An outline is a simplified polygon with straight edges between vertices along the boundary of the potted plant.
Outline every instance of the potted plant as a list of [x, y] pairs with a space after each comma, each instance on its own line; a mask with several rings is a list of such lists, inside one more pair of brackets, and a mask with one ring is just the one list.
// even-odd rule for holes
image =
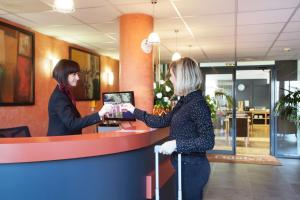
[[210, 109], [211, 113], [211, 117], [212, 121], [215, 121], [217, 118], [216, 114], [217, 106], [216, 101], [213, 97], [212, 99], [209, 95], [206, 95], [205, 98], [206, 101], [208, 106]]
[[222, 98], [225, 97], [227, 104], [227, 109], [230, 110], [233, 108], [233, 100], [231, 96], [227, 94], [223, 91], [222, 90], [219, 90], [215, 91], [215, 97], [219, 97], [218, 96]]
[[297, 148], [298, 156], [300, 153], [300, 138], [299, 140], [300, 132], [300, 89], [298, 88], [297, 87], [295, 91], [291, 91], [287, 90], [289, 94], [283, 95], [282, 95], [277, 103], [276, 103], [275, 107], [275, 111], [276, 115], [291, 122], [295, 123], [295, 124], [297, 128], [297, 133], [295, 133], [295, 134], [297, 138]]
[[277, 103], [276, 102], [275, 109], [275, 113], [283, 119], [285, 119], [295, 123], [298, 127], [298, 132], [299, 134], [300, 122], [300, 89], [297, 88], [295, 91], [291, 91], [287, 90], [288, 92], [288, 94], [284, 95], [282, 95]]

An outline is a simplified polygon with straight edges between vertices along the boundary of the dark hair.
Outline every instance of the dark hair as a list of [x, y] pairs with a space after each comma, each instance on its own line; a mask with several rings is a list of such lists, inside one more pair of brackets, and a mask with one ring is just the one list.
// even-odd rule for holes
[[60, 84], [64, 85], [68, 85], [68, 75], [74, 73], [76, 73], [80, 71], [80, 68], [78, 63], [74, 61], [66, 59], [61, 59], [56, 65], [53, 70], [53, 72], [52, 77]]

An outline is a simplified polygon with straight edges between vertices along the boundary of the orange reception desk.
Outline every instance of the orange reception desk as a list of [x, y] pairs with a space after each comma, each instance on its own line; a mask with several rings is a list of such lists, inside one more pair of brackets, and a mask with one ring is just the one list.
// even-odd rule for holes
[[[145, 126], [139, 126], [134, 129], [109, 132], [69, 136], [18, 138], [8, 138], [0, 139], [0, 199], [6, 199], [13, 200], [17, 199], [46, 200], [60, 199], [65, 200], [83, 199], [128, 200], [153, 199], [154, 155], [153, 150], [154, 145], [163, 143], [168, 137], [169, 133], [169, 128], [155, 129], [151, 129]], [[162, 193], [172, 193], [173, 171], [168, 157], [161, 156], [161, 169], [162, 177], [160, 181]]]

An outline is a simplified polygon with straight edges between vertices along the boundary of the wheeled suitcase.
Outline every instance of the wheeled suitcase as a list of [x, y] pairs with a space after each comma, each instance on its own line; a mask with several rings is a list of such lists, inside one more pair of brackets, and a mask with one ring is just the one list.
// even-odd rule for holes
[[[159, 156], [161, 145], [157, 145], [154, 147], [155, 157], [155, 199], [158, 200], [159, 200]], [[178, 154], [178, 200], [182, 200], [182, 192], [181, 169], [181, 154]]]

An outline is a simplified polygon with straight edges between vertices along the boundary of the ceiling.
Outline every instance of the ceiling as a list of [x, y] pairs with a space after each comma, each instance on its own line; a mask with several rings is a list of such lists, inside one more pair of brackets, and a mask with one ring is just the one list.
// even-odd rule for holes
[[[160, 47], [161, 51], [161, 60], [166, 62], [170, 61], [172, 53], [177, 50], [184, 56], [190, 56], [201, 62], [233, 61], [235, 57], [239, 60], [281, 60], [300, 59], [300, 0], [158, 0], [155, 10], [155, 18], [154, 27], [156, 32], [160, 35], [161, 41]], [[36, 31], [94, 50], [99, 53], [115, 58], [119, 58], [119, 16], [128, 13], [140, 13], [153, 14], [153, 7], [150, 0], [75, 0], [76, 11], [71, 14], [63, 14], [52, 11], [52, 4], [54, 0], [0, 0], [0, 17], [16, 22], [31, 28]], [[284, 52], [282, 48], [291, 48], [290, 52]], [[175, 29], [179, 30], [176, 37]]]

